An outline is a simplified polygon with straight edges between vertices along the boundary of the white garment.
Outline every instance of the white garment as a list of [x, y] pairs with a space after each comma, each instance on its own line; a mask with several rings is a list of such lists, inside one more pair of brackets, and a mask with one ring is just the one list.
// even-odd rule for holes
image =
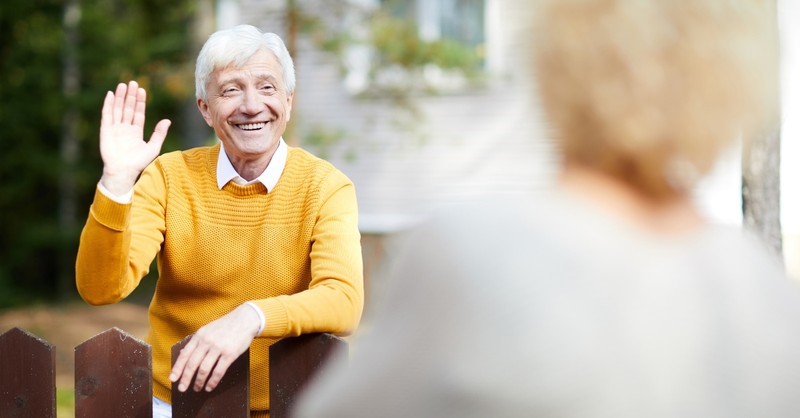
[[154, 396], [153, 399], [153, 418], [172, 418], [172, 411], [171, 404], [164, 401]]
[[349, 364], [337, 363], [301, 398], [295, 418], [422, 417], [568, 417], [671, 417], [797, 417], [800, 404], [800, 292], [762, 248], [744, 237], [741, 231], [710, 227], [691, 234], [666, 238], [638, 231], [567, 196], [556, 194], [536, 201], [488, 202], [465, 206], [426, 223], [408, 239], [405, 252], [397, 259], [385, 294], [372, 299], [375, 317], [365, 318], [367, 332], [354, 336]]
[[230, 181], [234, 181], [239, 184], [249, 184], [257, 182], [261, 182], [270, 193], [277, 184], [284, 169], [288, 158], [288, 147], [282, 137], [279, 141], [278, 147], [273, 155], [264, 172], [255, 179], [249, 182], [240, 177], [238, 172], [234, 168], [228, 157], [223, 144], [220, 142], [220, 152], [218, 155], [217, 170], [216, 174], [217, 178], [217, 185], [220, 190]]

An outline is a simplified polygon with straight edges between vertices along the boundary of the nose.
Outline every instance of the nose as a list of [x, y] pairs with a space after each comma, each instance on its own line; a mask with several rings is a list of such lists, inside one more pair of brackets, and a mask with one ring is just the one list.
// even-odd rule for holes
[[242, 96], [242, 101], [240, 105], [240, 112], [247, 114], [256, 114], [260, 112], [263, 108], [263, 104], [258, 93], [250, 89], [247, 89]]

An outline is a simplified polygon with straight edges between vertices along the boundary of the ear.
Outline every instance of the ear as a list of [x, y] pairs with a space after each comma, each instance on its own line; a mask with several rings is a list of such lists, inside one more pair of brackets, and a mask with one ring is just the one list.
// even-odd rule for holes
[[197, 105], [200, 112], [204, 119], [208, 125], [208, 126], [213, 128], [213, 119], [212, 119], [209, 111], [209, 107], [207, 103], [201, 99], [197, 98]]
[[287, 99], [286, 97], [287, 103], [286, 117], [287, 123], [291, 118], [291, 114], [292, 108], [294, 91], [291, 94], [287, 95]]

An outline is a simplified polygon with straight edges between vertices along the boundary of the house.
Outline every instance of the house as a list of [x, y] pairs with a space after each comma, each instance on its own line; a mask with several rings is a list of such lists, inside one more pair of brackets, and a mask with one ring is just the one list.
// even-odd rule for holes
[[[357, 47], [349, 48], [343, 68], [335, 56], [323, 51], [302, 32], [298, 38], [294, 55], [298, 81], [293, 113], [300, 144], [331, 161], [354, 181], [358, 195], [367, 285], [378, 283], [386, 267], [394, 236], [439, 208], [482, 195], [527, 193], [541, 190], [552, 181], [556, 166], [552, 146], [533, 97], [527, 52], [531, 41], [522, 12], [527, 0], [408, 0], [404, 2], [385, 0], [295, 0], [295, 4], [312, 11], [325, 7], [363, 7], [398, 6], [417, 23], [422, 38], [437, 39], [447, 35], [452, 20], [472, 22], [472, 42], [483, 51], [485, 82], [478, 84], [457, 82], [435, 71], [425, 75], [442, 87], [437, 94], [411, 93], [417, 114], [404, 113], [382, 98], [364, 99], [359, 96], [364, 84], [363, 64], [370, 57]], [[738, 153], [733, 151], [698, 191], [698, 202], [711, 218], [723, 223], [741, 223], [741, 204]], [[285, 15], [287, 0], [218, 0], [217, 27], [247, 23], [289, 38]], [[360, 23], [345, 12], [332, 19], [340, 25], [351, 25], [356, 32]], [[316, 138], [320, 144], [330, 140], [334, 143], [320, 148], [302, 138]]]

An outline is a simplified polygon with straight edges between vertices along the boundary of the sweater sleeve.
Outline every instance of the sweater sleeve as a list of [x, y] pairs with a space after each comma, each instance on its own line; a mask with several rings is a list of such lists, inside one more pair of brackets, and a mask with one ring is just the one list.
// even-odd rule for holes
[[362, 255], [358, 222], [356, 194], [352, 182], [339, 171], [334, 170], [321, 187], [322, 201], [313, 229], [310, 257], [311, 263], [311, 279], [308, 289], [299, 293], [254, 301], [265, 313], [266, 325], [260, 336], [265, 337], [284, 337], [316, 332], [328, 332], [343, 335], [353, 332], [360, 321], [364, 300]]
[[85, 226], [81, 234], [76, 262], [76, 283], [79, 294], [87, 303], [98, 305], [115, 303], [127, 297], [138, 285], [141, 280], [148, 272], [149, 268], [163, 241], [164, 223], [164, 204], [165, 184], [157, 163], [152, 163], [142, 174], [134, 189], [134, 194], [131, 204], [119, 204], [97, 189]]

